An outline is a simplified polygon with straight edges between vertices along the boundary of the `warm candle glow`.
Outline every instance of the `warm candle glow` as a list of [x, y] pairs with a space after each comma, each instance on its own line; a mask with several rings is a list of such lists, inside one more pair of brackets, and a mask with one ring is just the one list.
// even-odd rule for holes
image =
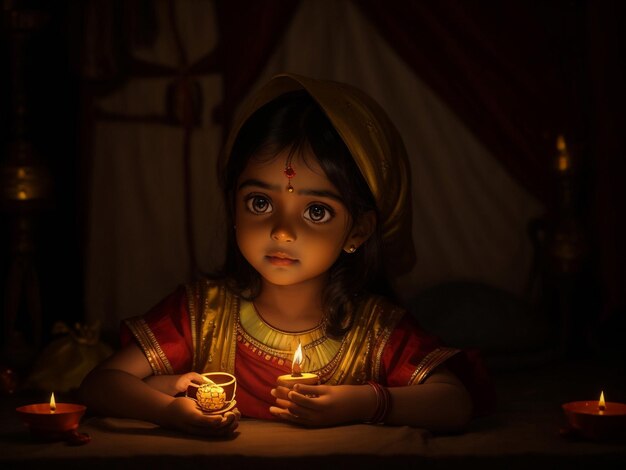
[[50, 400], [50, 412], [53, 413], [56, 411], [56, 403], [54, 395], [54, 393], [52, 392]]
[[570, 167], [571, 161], [570, 163], [570, 158], [565, 141], [563, 135], [559, 135], [557, 139], [557, 149], [559, 153], [557, 164], [558, 171], [563, 172], [567, 171]]
[[573, 436], [581, 436], [593, 440], [600, 440], [616, 438], [626, 432], [626, 404], [612, 401], [605, 401], [604, 392], [602, 391], [598, 400], [591, 400], [570, 402], [562, 405], [564, 411], [568, 422], [569, 430]]
[[87, 408], [83, 405], [68, 403], [56, 403], [54, 393], [52, 393], [49, 402], [37, 403], [21, 406], [16, 408], [17, 413], [19, 414], [24, 424], [28, 426], [32, 435], [38, 439], [43, 439], [47, 441], [63, 440], [74, 445], [86, 444], [90, 439], [88, 435], [76, 431], [79, 425], [80, 420]]
[[292, 364], [292, 373], [279, 376], [276, 383], [280, 386], [291, 388], [296, 384], [313, 385], [319, 384], [319, 376], [314, 373], [302, 371], [302, 366], [304, 359], [304, 357], [301, 344], [299, 344], [294, 354]]
[[300, 343], [295, 351], [292, 363], [292, 377], [300, 377], [301, 375], [302, 370], [301, 369], [301, 365], [303, 361], [303, 357], [301, 345]]

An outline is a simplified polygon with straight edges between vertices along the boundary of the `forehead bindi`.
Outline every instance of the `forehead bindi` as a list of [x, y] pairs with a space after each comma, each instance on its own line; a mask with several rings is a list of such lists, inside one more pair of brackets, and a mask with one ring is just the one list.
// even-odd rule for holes
[[294, 154], [289, 163], [296, 174], [290, 178], [286, 176], [285, 171], [288, 152], [281, 152], [276, 157], [268, 159], [262, 158], [251, 158], [238, 181], [238, 190], [251, 186], [259, 186], [264, 189], [275, 191], [286, 190], [289, 184], [293, 186], [295, 194], [311, 195], [318, 193], [340, 200], [339, 193], [334, 186], [328, 179], [317, 160], [312, 154], [302, 157], [300, 153]]

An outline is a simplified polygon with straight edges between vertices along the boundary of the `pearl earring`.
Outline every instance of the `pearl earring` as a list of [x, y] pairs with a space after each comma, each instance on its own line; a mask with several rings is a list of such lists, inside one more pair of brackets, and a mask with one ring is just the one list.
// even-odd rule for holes
[[356, 251], [357, 247], [353, 244], [346, 250], [349, 253], [354, 253]]

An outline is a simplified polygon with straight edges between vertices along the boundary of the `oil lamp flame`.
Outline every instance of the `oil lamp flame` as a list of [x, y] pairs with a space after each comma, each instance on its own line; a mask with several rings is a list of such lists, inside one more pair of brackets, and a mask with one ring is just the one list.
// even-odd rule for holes
[[606, 405], [604, 395], [602, 390], [598, 404], [598, 407], [599, 411], [605, 411], [606, 409]]
[[301, 375], [301, 365], [303, 361], [303, 357], [301, 345], [300, 343], [295, 351], [292, 363], [292, 377], [300, 377]]
[[56, 403], [54, 395], [54, 393], [52, 392], [50, 400], [50, 413], [54, 413], [56, 410]]

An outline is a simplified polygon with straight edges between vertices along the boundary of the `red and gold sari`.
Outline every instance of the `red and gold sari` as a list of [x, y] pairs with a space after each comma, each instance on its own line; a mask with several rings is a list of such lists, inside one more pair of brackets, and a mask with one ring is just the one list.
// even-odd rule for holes
[[355, 317], [354, 325], [342, 339], [336, 340], [327, 337], [322, 326], [306, 331], [294, 333], [280, 331], [263, 321], [251, 303], [233, 294], [220, 282], [204, 280], [175, 291], [145, 315], [126, 319], [121, 332], [124, 344], [134, 338], [148, 359], [154, 374], [180, 374], [191, 371], [199, 372], [224, 371], [234, 374], [238, 379], [237, 404], [243, 416], [272, 419], [268, 408], [275, 402], [269, 391], [275, 387], [277, 376], [291, 372], [291, 361], [298, 344], [302, 344], [305, 360], [302, 370], [318, 374], [322, 384], [362, 384], [372, 380], [390, 387], [421, 384], [432, 371], [445, 362], [447, 366], [461, 363], [454, 358], [462, 355], [459, 350], [442, 347], [437, 339], [420, 331], [404, 311], [380, 297], [372, 296], [362, 303]]

